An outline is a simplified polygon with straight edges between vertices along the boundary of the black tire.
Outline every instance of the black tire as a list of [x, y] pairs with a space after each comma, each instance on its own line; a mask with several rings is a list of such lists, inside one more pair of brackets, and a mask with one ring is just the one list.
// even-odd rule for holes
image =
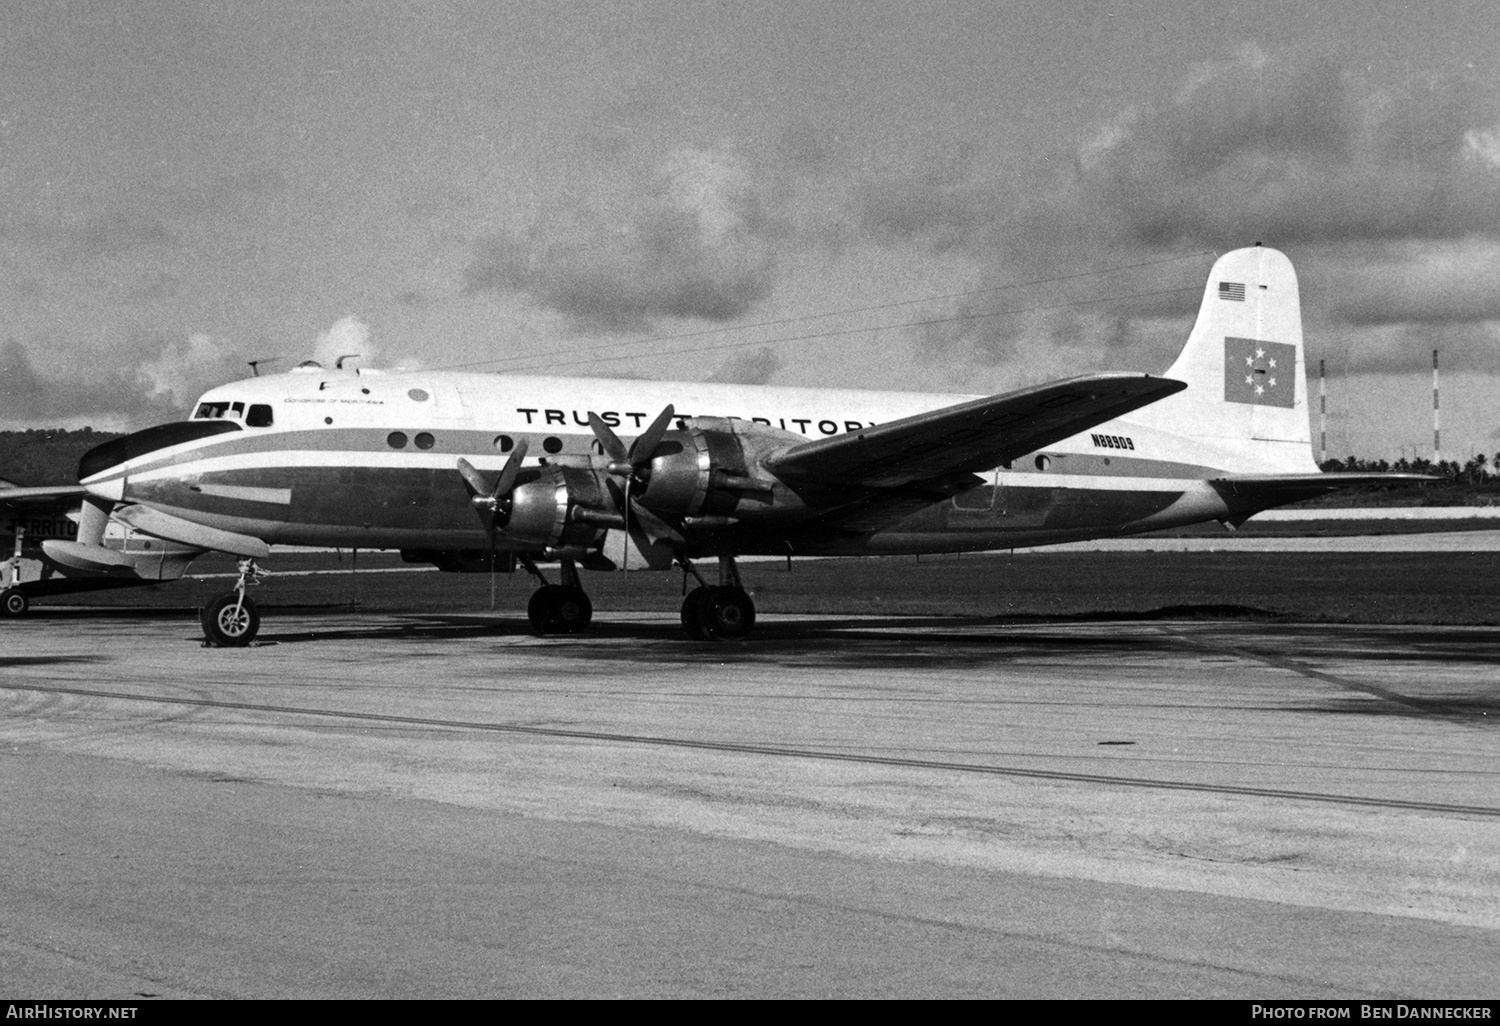
[[564, 585], [545, 585], [534, 592], [528, 604], [528, 616], [537, 634], [580, 633], [588, 629], [592, 616], [592, 604], [587, 594], [581, 587]]
[[562, 633], [582, 633], [588, 628], [592, 617], [592, 604], [586, 592], [580, 587], [574, 586], [560, 585], [554, 587], [552, 602], [552, 616], [554, 629]]
[[747, 636], [753, 627], [755, 620], [755, 607], [749, 594], [739, 588], [727, 587], [714, 588], [701, 613], [705, 631], [712, 640], [738, 640]]
[[29, 609], [29, 600], [23, 592], [16, 588], [12, 588], [0, 593], [0, 615], [15, 617], [24, 616]]
[[552, 633], [556, 630], [551, 592], [554, 586], [544, 585], [533, 592], [528, 604], [528, 616], [533, 628], [536, 633], [544, 635]]
[[683, 627], [689, 638], [702, 641], [711, 639], [706, 627], [707, 617], [707, 607], [712, 598], [713, 589], [706, 586], [698, 586], [688, 593], [681, 606], [681, 620]]
[[254, 602], [248, 598], [241, 599], [238, 593], [228, 593], [206, 604], [200, 612], [200, 621], [207, 641], [214, 647], [229, 648], [248, 646], [258, 634], [260, 619], [258, 608]]

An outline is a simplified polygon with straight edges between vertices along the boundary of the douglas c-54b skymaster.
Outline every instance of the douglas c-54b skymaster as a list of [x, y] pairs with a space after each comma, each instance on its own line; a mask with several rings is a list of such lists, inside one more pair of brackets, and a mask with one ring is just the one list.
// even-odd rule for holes
[[[1097, 374], [987, 397], [457, 373], [332, 370], [313, 364], [212, 389], [187, 419], [107, 442], [84, 455], [78, 473], [87, 494], [77, 540], [45, 542], [47, 557], [81, 572], [108, 571], [112, 555], [99, 544], [108, 517], [156, 539], [241, 556], [239, 585], [203, 608], [202, 623], [210, 643], [247, 645], [257, 633], [260, 615], [246, 594], [272, 544], [400, 549], [405, 558], [451, 569], [524, 568], [542, 582], [528, 606], [538, 633], [582, 631], [593, 614], [577, 570], [682, 569], [700, 581], [681, 606], [683, 626], [696, 639], [739, 638], [750, 632], [755, 612], [735, 562], [743, 555], [841, 556], [976, 551], [1128, 534], [1211, 520], [1235, 525], [1263, 510], [1371, 478], [1321, 474], [1312, 458], [1296, 273], [1283, 253], [1257, 246], [1226, 254], [1212, 268], [1195, 326], [1167, 377]], [[717, 559], [717, 583], [704, 581], [693, 561]], [[559, 582], [549, 584], [538, 564], [559, 563]]]

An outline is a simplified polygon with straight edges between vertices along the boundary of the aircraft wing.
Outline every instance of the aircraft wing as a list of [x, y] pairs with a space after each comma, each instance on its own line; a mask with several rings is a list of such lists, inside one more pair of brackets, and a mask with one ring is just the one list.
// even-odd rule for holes
[[5, 483], [0, 485], [0, 507], [34, 508], [41, 507], [70, 508], [85, 496], [86, 490], [80, 485], [64, 486], [33, 486], [29, 487], [15, 486]]
[[1080, 377], [976, 400], [836, 436], [796, 445], [767, 462], [767, 469], [785, 481], [883, 489], [990, 469], [1185, 389], [1184, 382], [1141, 375], [1113, 374]]

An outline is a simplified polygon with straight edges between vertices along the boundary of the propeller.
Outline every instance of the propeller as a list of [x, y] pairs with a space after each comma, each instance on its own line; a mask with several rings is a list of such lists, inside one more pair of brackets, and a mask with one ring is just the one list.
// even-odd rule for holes
[[478, 470], [464, 458], [457, 458], [457, 468], [471, 492], [471, 503], [485, 524], [489, 550], [491, 609], [495, 608], [496, 595], [495, 564], [498, 531], [509, 521], [511, 510], [510, 498], [527, 450], [527, 443], [524, 438], [519, 440], [503, 467], [493, 489]]
[[670, 425], [675, 413], [673, 405], [668, 404], [643, 433], [634, 439], [628, 449], [610, 427], [595, 413], [589, 412], [589, 424], [609, 461], [607, 469], [610, 474], [627, 478], [627, 486], [631, 479], [644, 484], [649, 478], [649, 470], [652, 457]]
[[627, 541], [624, 552], [628, 567], [629, 538], [632, 515], [652, 539], [664, 537], [680, 542], [682, 538], [677, 531], [639, 503], [632, 495], [635, 485], [649, 483], [651, 459], [675, 416], [674, 405], [668, 404], [641, 435], [637, 436], [628, 448], [598, 414], [590, 411], [589, 424], [609, 461], [605, 470], [612, 476], [624, 478], [623, 490], [613, 481], [608, 482], [608, 488], [624, 518], [624, 531]]
[[482, 517], [488, 511], [487, 523], [493, 548], [495, 530], [502, 529], [508, 523], [511, 511], [510, 498], [528, 448], [527, 440], [523, 438], [518, 440], [501, 471], [498, 479], [492, 488], [481, 473], [463, 457], [458, 458], [457, 467], [472, 493], [471, 503]]

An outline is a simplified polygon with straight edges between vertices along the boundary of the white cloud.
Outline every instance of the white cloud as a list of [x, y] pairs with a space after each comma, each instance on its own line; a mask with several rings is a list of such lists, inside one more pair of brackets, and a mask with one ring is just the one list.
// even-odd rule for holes
[[645, 330], [658, 318], [729, 320], [743, 315], [772, 290], [777, 262], [774, 244], [780, 225], [772, 210], [771, 190], [754, 176], [752, 166], [732, 149], [680, 146], [659, 154], [630, 151], [609, 162], [578, 172], [580, 184], [524, 230], [500, 232], [480, 239], [465, 277], [467, 291], [526, 295], [542, 308], [563, 314], [576, 324], [591, 328]]
[[207, 388], [232, 377], [234, 360], [224, 341], [203, 333], [196, 333], [184, 340], [166, 344], [155, 358], [139, 365], [135, 372], [136, 381], [145, 392], [145, 398], [155, 406], [184, 410]]
[[319, 335], [314, 346], [313, 358], [327, 367], [333, 368], [340, 357], [357, 356], [357, 365], [367, 367], [375, 366], [378, 355], [378, 348], [372, 344], [370, 326], [351, 313], [340, 319], [326, 331]]
[[1465, 133], [1464, 141], [1467, 154], [1493, 168], [1500, 169], [1500, 126], [1474, 130]]

